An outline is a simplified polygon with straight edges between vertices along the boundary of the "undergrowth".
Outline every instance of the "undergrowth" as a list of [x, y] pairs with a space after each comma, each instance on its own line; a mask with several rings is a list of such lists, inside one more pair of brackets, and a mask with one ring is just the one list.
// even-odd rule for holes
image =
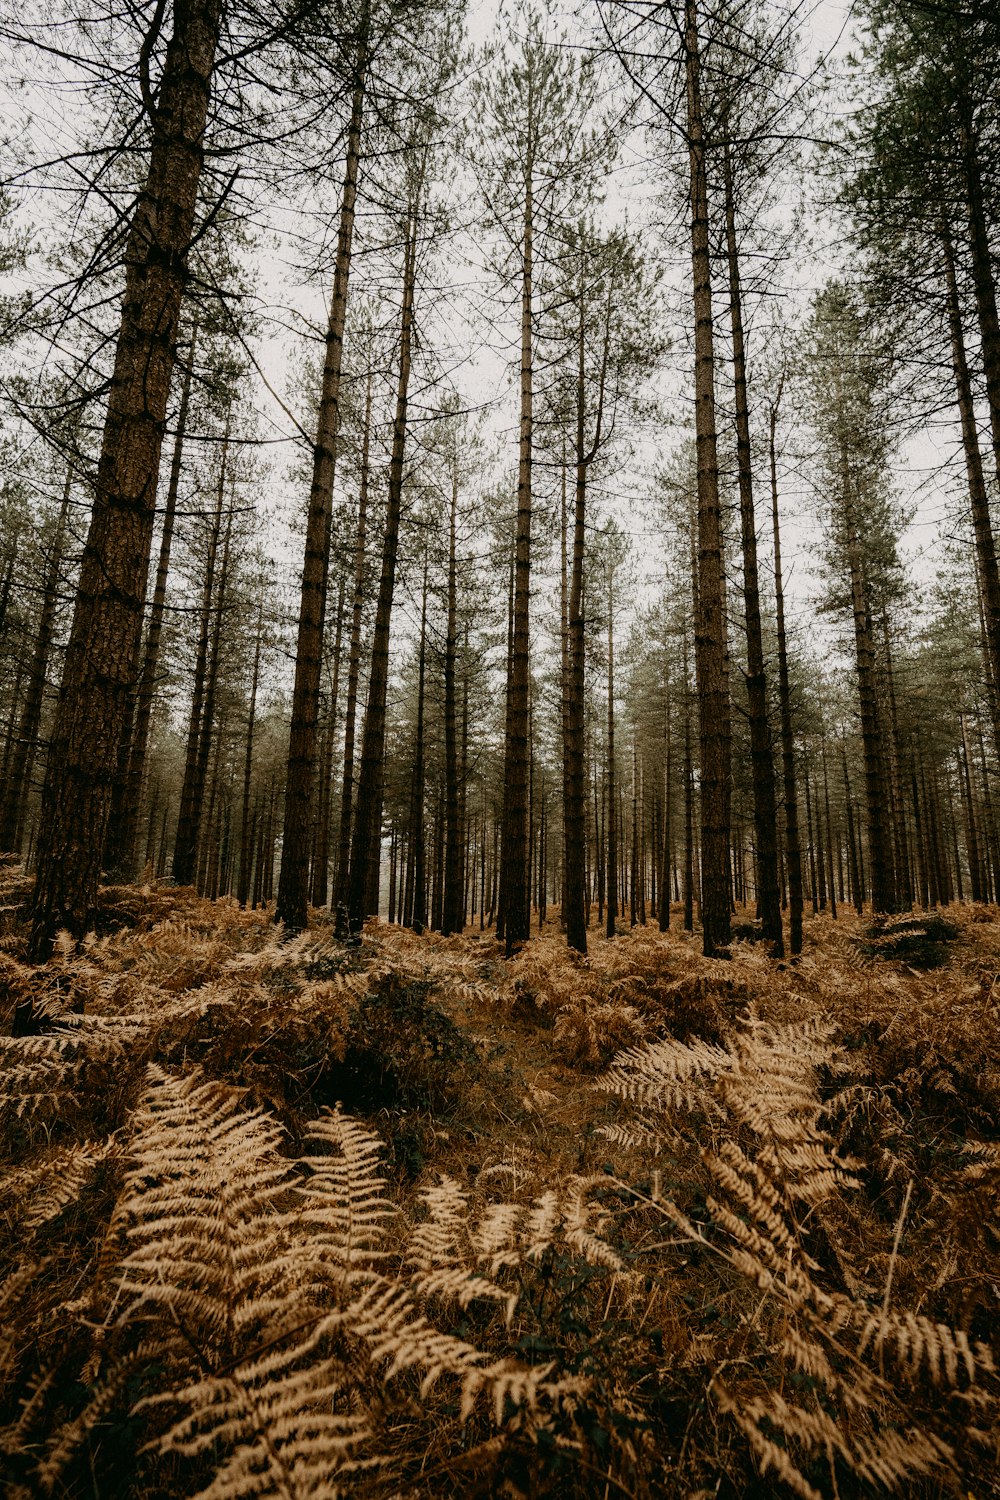
[[323, 920], [290, 942], [261, 914], [164, 888], [107, 891], [98, 930], [77, 951], [65, 940], [43, 968], [26, 966], [11, 872], [0, 965], [8, 1021], [0, 1043], [0, 1117], [5, 1157], [0, 1203], [0, 1486], [16, 1497], [459, 1496], [816, 1497], [1000, 1495], [1000, 1416], [994, 1344], [1000, 1298], [1000, 926], [987, 909], [953, 910], [923, 935], [911, 925], [895, 935], [823, 916], [809, 924], [803, 958], [776, 964], [748, 930], [728, 960], [703, 960], [691, 938], [642, 926], [574, 958], [553, 923], [508, 964], [488, 934], [443, 939], [373, 924], [359, 947], [341, 946]]

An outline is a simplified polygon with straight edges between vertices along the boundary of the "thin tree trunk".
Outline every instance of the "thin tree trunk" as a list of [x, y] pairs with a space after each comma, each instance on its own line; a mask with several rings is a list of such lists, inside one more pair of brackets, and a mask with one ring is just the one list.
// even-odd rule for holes
[[615, 751], [613, 589], [609, 579], [608, 602], [607, 724], [607, 820], [605, 837], [607, 862], [606, 897], [606, 937], [615, 937], [618, 908], [617, 895], [618, 890]]
[[828, 771], [826, 745], [824, 740], [821, 753], [822, 757], [824, 806], [830, 906], [832, 919], [836, 920], [837, 916], [834, 870], [833, 835], [831, 821]]
[[[530, 935], [530, 896], [528, 887], [529, 613], [531, 557], [533, 409], [533, 238], [534, 230], [533, 161], [530, 148], [524, 165], [525, 197], [522, 231], [519, 456], [512, 651], [507, 685], [501, 878], [505, 949], [508, 958]], [[532, 138], [534, 124], [530, 91], [528, 107], [528, 139]]]
[[380, 582], [372, 644], [368, 698], [363, 727], [360, 772], [351, 849], [349, 896], [349, 921], [352, 931], [360, 931], [371, 903], [372, 873], [377, 876], [380, 854], [390, 627], [394, 593], [399, 538], [412, 342], [420, 182], [409, 207], [405, 234], [399, 367]]
[[350, 883], [350, 855], [354, 792], [356, 716], [361, 650], [361, 632], [365, 594], [366, 529], [370, 462], [370, 440], [373, 375], [369, 368], [366, 381], [355, 554], [354, 587], [345, 722], [341, 809], [338, 848], [336, 903], [336, 932], [341, 939], [348, 934], [347, 907]]
[[969, 222], [974, 292], [977, 310], [984, 372], [997, 476], [1000, 482], [1000, 319], [998, 315], [993, 250], [990, 243], [988, 210], [979, 157], [978, 133], [974, 125], [962, 124], [961, 143], [965, 177], [966, 202]]
[[701, 905], [704, 954], [711, 957], [728, 944], [730, 937], [730, 892], [728, 876], [729, 826], [730, 724], [725, 662], [725, 633], [714, 377], [714, 347], [706, 157], [702, 116], [697, 0], [685, 0], [685, 33], [687, 132], [689, 154], [695, 360], [695, 417], [698, 463], [698, 515], [699, 597], [696, 625], [696, 672], [698, 688], [701, 761]]
[[457, 445], [453, 460], [451, 503], [449, 515], [448, 612], [444, 668], [445, 796], [446, 837], [441, 930], [445, 935], [462, 931], [464, 924], [464, 878], [462, 852], [464, 833], [460, 812], [460, 800], [457, 733], [456, 668], [457, 644], [457, 587], [456, 532], [459, 479]]
[[[157, 675], [176, 508], [179, 491], [199, 323], [195, 317], [185, 367], [161, 531], [159, 558], [141, 671], [136, 696], [134, 724], [128, 723], [129, 735], [123, 735], [122, 745], [127, 744], [124, 778], [114, 788], [112, 817], [108, 832], [107, 864], [127, 878], [135, 874], [135, 844], [144, 783], [150, 726], [157, 682]], [[115, 812], [120, 826], [115, 828]]]
[[24, 816], [37, 749], [57, 605], [67, 520], [72, 486], [72, 470], [67, 474], [43, 583], [41, 608], [27, 680], [27, 689], [0, 808], [0, 850], [20, 852]]
[[774, 957], [783, 957], [784, 948], [778, 875], [776, 787], [770, 728], [768, 722], [766, 677], [761, 622], [757, 556], [757, 539], [752, 482], [751, 447], [747, 394], [741, 284], [736, 231], [733, 177], [728, 141], [724, 153], [726, 231], [734, 368], [735, 403], [743, 565], [745, 618], [747, 637], [747, 688], [750, 732], [758, 906], [763, 937], [771, 943]]
[[863, 915], [864, 891], [862, 873], [860, 868], [850, 785], [848, 775], [846, 752], [842, 747], [842, 764], [847, 823], [850, 879], [853, 903], [859, 916]]
[[789, 893], [790, 950], [793, 956], [802, 952], [803, 897], [794, 740], [791, 710], [791, 696], [784, 611], [784, 598], [781, 559], [776, 452], [776, 434], [777, 412], [781, 392], [780, 387], [770, 412], [769, 443], [775, 575], [779, 687], [785, 822], [785, 843]]
[[983, 899], [983, 873], [971, 774], [971, 761], [965, 715], [959, 715], [961, 738], [961, 753], [957, 758], [962, 786], [965, 792], [967, 828], [967, 850], [972, 900], [977, 903]]
[[263, 633], [264, 588], [262, 582], [255, 639], [255, 643], [245, 740], [237, 898], [240, 904], [245, 907], [249, 900], [251, 869], [250, 822], [250, 811], [256, 707]]
[[190, 811], [190, 846], [192, 876], [196, 870], [203, 833], [210, 829], [210, 822], [203, 819], [205, 793], [208, 786], [208, 770], [213, 738], [216, 734], [216, 700], [218, 689], [223, 622], [229, 578], [229, 563], [233, 512], [231, 508], [228, 513], [216, 601], [212, 612], [213, 618], [210, 650], [194, 777], [191, 789]]
[[309, 863], [314, 813], [317, 731], [333, 506], [334, 477], [340, 410], [341, 373], [365, 94], [368, 42], [368, 0], [363, 6], [355, 72], [333, 286], [330, 307], [315, 446], [302, 578], [285, 799], [281, 868], [275, 917], [290, 932], [298, 932], [306, 925], [309, 888]]
[[871, 895], [873, 912], [879, 914], [892, 911], [896, 903], [895, 880], [886, 819], [885, 776], [881, 727], [879, 720], [875, 676], [875, 658], [868, 584], [863, 571], [862, 556], [853, 499], [849, 456], [845, 450], [842, 456], [843, 497], [847, 535], [847, 553], [850, 579], [859, 701], [864, 753], [865, 783], [868, 822]]
[[225, 438], [220, 455], [220, 470], [214, 515], [211, 524], [205, 568], [197, 650], [193, 678], [192, 702], [186, 748], [185, 762], [174, 845], [172, 874], [177, 885], [188, 885], [193, 880], [197, 832], [194, 816], [194, 804], [210, 645], [212, 601], [214, 592], [216, 560], [221, 532], [228, 447], [228, 419]]
[[329, 708], [320, 759], [319, 795], [317, 801], [317, 821], [314, 854], [310, 885], [310, 895], [313, 907], [325, 907], [328, 901], [331, 830], [331, 810], [333, 791], [333, 764], [340, 679], [346, 575], [340, 573], [333, 653], [333, 675]]
[[976, 550], [977, 570], [983, 607], [989, 674], [992, 680], [989, 696], [995, 744], [1000, 753], [1000, 582], [996, 550], [982, 460], [972, 385], [964, 339], [953, 249], [948, 233], [943, 229], [942, 237], [947, 283], [947, 303], [953, 365]]
[[417, 933], [422, 932], [427, 924], [427, 906], [425, 860], [424, 807], [425, 783], [424, 729], [425, 719], [426, 629], [427, 620], [428, 558], [425, 549], [422, 591], [417, 698], [417, 717], [412, 779], [410, 830], [411, 857], [414, 869], [413, 890], [412, 926]]

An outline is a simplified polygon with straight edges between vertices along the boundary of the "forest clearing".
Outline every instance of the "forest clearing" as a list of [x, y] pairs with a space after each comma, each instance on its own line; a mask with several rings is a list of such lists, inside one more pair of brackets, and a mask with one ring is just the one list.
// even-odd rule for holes
[[1000, 6], [984, 0], [0, 0], [0, 1489], [15, 1500], [400, 1500], [404, 1497], [1000, 1500], [1000, 563]]

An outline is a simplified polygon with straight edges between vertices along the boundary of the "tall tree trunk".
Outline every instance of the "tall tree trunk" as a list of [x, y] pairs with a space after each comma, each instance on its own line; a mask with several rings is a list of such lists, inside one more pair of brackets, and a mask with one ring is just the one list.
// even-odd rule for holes
[[837, 918], [835, 883], [834, 878], [834, 864], [833, 835], [831, 819], [826, 743], [824, 739], [821, 749], [823, 776], [824, 813], [825, 823], [827, 862], [830, 908], [833, 919]]
[[695, 362], [695, 414], [698, 480], [699, 597], [696, 624], [696, 673], [698, 689], [701, 762], [701, 867], [703, 945], [705, 956], [713, 956], [730, 941], [729, 835], [730, 713], [726, 683], [724, 610], [714, 376], [714, 347], [706, 159], [702, 114], [697, 0], [685, 0], [685, 32], [687, 135], [689, 151]]
[[97, 476], [95, 501], [82, 564], [43, 796], [29, 952], [34, 961], [46, 958], [60, 926], [82, 937], [96, 902], [118, 748], [137, 672], [164, 423], [203, 159], [203, 143], [223, 0], [176, 0], [157, 98], [151, 111], [152, 143], [148, 173], [136, 207], [126, 250], [125, 292]]
[[209, 535], [199, 625], [199, 634], [193, 678], [192, 702], [186, 746], [185, 762], [174, 845], [172, 875], [178, 885], [189, 885], [194, 877], [194, 863], [197, 844], [197, 828], [194, 817], [194, 803], [198, 772], [197, 768], [207, 682], [207, 673], [211, 636], [211, 616], [217, 554], [221, 534], [228, 445], [228, 422], [227, 430], [220, 456], [220, 474], [217, 488], [216, 505]]
[[[470, 839], [475, 839], [469, 827], [468, 807], [469, 747], [469, 712], [468, 625], [466, 624], [464, 635], [463, 656], [463, 687], [461, 745], [459, 780], [458, 825], [461, 831], [460, 872], [461, 905], [459, 911], [460, 922], [457, 931], [464, 932], [468, 903], [467, 889], [470, 860]], [[472, 870], [473, 900], [475, 879], [474, 844], [471, 855]]]
[[[508, 582], [507, 641], [507, 656], [506, 681], [510, 683], [512, 669], [514, 629], [515, 575], [516, 549], [511, 549]], [[496, 938], [499, 943], [505, 940], [506, 883], [502, 872], [503, 844], [501, 839], [500, 863], [495, 865], [496, 881]], [[501, 825], [505, 822], [507, 806], [507, 790], [505, 781], [503, 795]], [[495, 822], [495, 833], [500, 830]]]
[[758, 906], [763, 937], [771, 943], [775, 958], [784, 954], [778, 871], [776, 788], [770, 729], [768, 721], [766, 679], [761, 622], [757, 556], [757, 538], [753, 496], [750, 429], [747, 394], [741, 284], [735, 218], [734, 187], [729, 145], [727, 141], [724, 156], [726, 234], [732, 331], [745, 616], [747, 639], [747, 688], [750, 732]]
[[360, 931], [370, 903], [373, 870], [377, 876], [380, 853], [390, 626], [394, 593], [399, 536], [412, 343], [419, 201], [422, 184], [418, 184], [409, 208], [405, 233], [399, 366], [379, 593], [373, 635], [368, 697], [363, 729], [360, 771], [351, 852], [349, 891], [349, 922], [353, 931]]
[[314, 907], [325, 907], [328, 901], [331, 830], [331, 810], [333, 790], [333, 762], [340, 680], [345, 588], [346, 582], [345, 574], [341, 573], [339, 584], [333, 652], [333, 673], [329, 706], [320, 759], [320, 771], [313, 864], [310, 883], [310, 896]]
[[892, 912], [896, 903], [895, 883], [886, 814], [884, 759], [875, 680], [875, 662], [870, 605], [851, 493], [851, 478], [846, 454], [843, 465], [848, 543], [847, 547], [855, 638], [855, 650], [864, 758], [872, 907], [875, 914]]
[[819, 913], [819, 900], [817, 882], [817, 873], [816, 850], [814, 831], [814, 823], [812, 813], [811, 782], [807, 764], [804, 774], [804, 783], [808, 844], [807, 842], [810, 891], [810, 898], [814, 917]]
[[896, 705], [895, 684], [888, 617], [883, 608], [882, 626], [885, 667], [886, 696], [889, 714], [890, 746], [890, 785], [893, 816], [893, 839], [897, 877], [897, 900], [904, 910], [912, 909], [913, 899], [910, 854], [910, 843], [903, 788], [903, 768], [902, 741]]
[[456, 670], [457, 642], [457, 580], [456, 533], [459, 479], [457, 445], [453, 460], [451, 501], [449, 514], [448, 611], [444, 669], [445, 798], [446, 845], [445, 850], [441, 931], [446, 935], [462, 931], [464, 924], [464, 874], [462, 853], [464, 830], [461, 816], [458, 756]]
[[984, 614], [989, 674], [992, 679], [989, 695], [995, 745], [1000, 752], [1000, 576], [982, 460], [971, 378], [965, 346], [953, 248], [947, 230], [943, 228], [941, 235], [947, 281], [947, 302], [953, 369], [960, 420], [976, 552], [977, 570]]
[[237, 896], [240, 905], [245, 907], [249, 901], [251, 872], [250, 811], [254, 741], [260, 661], [263, 633], [264, 587], [262, 581], [255, 638], [255, 642], [245, 739], [240, 836]]
[[190, 846], [193, 874], [196, 869], [203, 836], [210, 831], [210, 821], [203, 818], [205, 793], [209, 784], [208, 771], [213, 739], [217, 739], [216, 711], [224, 614], [227, 608], [226, 600], [229, 581], [229, 566], [233, 513], [230, 507], [227, 518], [216, 600], [212, 610], [211, 647], [209, 655], [194, 777], [191, 789], [191, 807]]
[[136, 693], [134, 724], [128, 721], [122, 739], [124, 774], [114, 786], [106, 852], [106, 865], [128, 879], [136, 873], [136, 838], [143, 791], [150, 726], [155, 697], [165, 602], [177, 502], [179, 491], [198, 331], [197, 315], [192, 328], [190, 346], [185, 367], [162, 524], [159, 555], [152, 603], [146, 634], [142, 668]]
[[571, 578], [568, 607], [568, 651], [566, 704], [564, 833], [565, 853], [563, 914], [568, 945], [582, 954], [587, 952], [585, 904], [586, 818], [584, 768], [585, 736], [585, 638], [583, 604], [587, 462], [585, 450], [585, 372], [584, 297], [581, 277], [577, 339], [578, 370], [577, 374], [576, 475]]
[[[534, 198], [533, 193], [533, 161], [530, 149], [525, 164], [525, 195], [522, 231], [519, 455], [512, 651], [507, 685], [501, 878], [505, 947], [508, 958], [530, 935], [530, 895], [528, 882], [529, 614], [532, 515]], [[532, 137], [534, 123], [529, 92], [528, 139]]]
[[847, 765], [846, 750], [842, 748], [842, 767], [847, 821], [850, 881], [852, 889], [852, 899], [858, 916], [863, 915], [864, 887], [856, 837], [852, 798]]
[[370, 441], [373, 374], [369, 368], [366, 381], [355, 554], [354, 586], [345, 719], [341, 809], [338, 846], [336, 904], [336, 932], [342, 938], [348, 934], [347, 909], [350, 881], [350, 855], [354, 792], [356, 715], [361, 652], [361, 632], [365, 594], [366, 531], [370, 462]]
[[664, 687], [665, 714], [664, 743], [665, 754], [664, 762], [663, 804], [661, 838], [661, 857], [658, 892], [658, 923], [661, 931], [669, 930], [671, 894], [670, 888], [672, 839], [671, 834], [672, 810], [672, 737], [670, 677], [668, 662]]
[[412, 778], [410, 829], [411, 858], [413, 865], [413, 895], [412, 926], [418, 934], [427, 926], [426, 857], [424, 820], [425, 816], [425, 702], [428, 571], [428, 557], [425, 549], [422, 588], [417, 697], [417, 716]]
[[27, 689], [0, 808], [0, 849], [19, 852], [22, 840], [24, 815], [37, 748], [57, 604], [72, 483], [72, 470], [67, 474], [43, 583], [41, 607], [27, 680]]
[[614, 675], [613, 587], [609, 579], [608, 604], [607, 723], [607, 818], [605, 838], [607, 863], [606, 892], [606, 934], [609, 939], [615, 936], [618, 910], [618, 862], [616, 803]]
[[281, 865], [275, 918], [291, 933], [306, 926], [316, 775], [316, 748], [330, 547], [344, 333], [354, 225], [368, 54], [368, 3], [363, 6], [353, 90], [333, 287], [329, 313], [303, 565], [285, 799]]
[[977, 310], [985, 380], [997, 477], [1000, 482], [1000, 317], [998, 313], [993, 252], [990, 244], [988, 211], [979, 156], [979, 134], [972, 122], [961, 125], [960, 137], [965, 179], [964, 185], [969, 223], [974, 292]]
[[965, 794], [967, 825], [967, 850], [972, 900], [977, 903], [983, 899], [983, 870], [971, 773], [971, 759], [965, 715], [959, 715], [961, 738], [960, 753], [957, 757], [961, 782]]
[[770, 412], [769, 444], [775, 576], [777, 634], [779, 673], [779, 689], [785, 822], [785, 845], [789, 893], [790, 949], [793, 956], [802, 952], [803, 895], [794, 740], [791, 710], [791, 696], [784, 611], [784, 600], [781, 557], [776, 452], [776, 434], [777, 412], [781, 392], [780, 387]]

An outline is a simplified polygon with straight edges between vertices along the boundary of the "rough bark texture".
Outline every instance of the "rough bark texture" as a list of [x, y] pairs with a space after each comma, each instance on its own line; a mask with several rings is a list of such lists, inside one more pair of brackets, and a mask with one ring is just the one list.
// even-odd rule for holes
[[367, 39], [363, 25], [352, 100], [333, 287], [330, 305], [308, 515], [300, 601], [285, 800], [281, 866], [275, 919], [293, 933], [306, 926], [316, 781], [317, 731], [330, 547], [337, 430], [339, 423], [341, 372], [364, 104]]
[[45, 959], [59, 926], [81, 937], [95, 907], [118, 748], [136, 678], [166, 409], [203, 157], [203, 143], [223, 0], [177, 0], [152, 125], [150, 165], [132, 224], [126, 252], [126, 285], [97, 477], [95, 501], [85, 548], [49, 759], [37, 857], [38, 875], [32, 903], [31, 957]]
[[704, 954], [712, 957], [730, 941], [729, 824], [730, 727], [725, 658], [725, 627], [714, 378], [714, 345], [706, 167], [700, 85], [700, 49], [696, 0], [685, 0], [685, 26], [687, 132], [689, 149], [695, 364], [695, 415], [697, 448], [699, 600], [696, 621], [696, 673], [698, 690], [701, 763], [701, 901]]
[[734, 371], [738, 474], [739, 481], [747, 655], [747, 681], [757, 872], [757, 893], [762, 935], [771, 942], [776, 958], [784, 954], [778, 870], [775, 773], [767, 708], [767, 692], [761, 621], [757, 556], [757, 541], [752, 482], [752, 468], [741, 291], [732, 171], [728, 146], [725, 152], [725, 209]]

